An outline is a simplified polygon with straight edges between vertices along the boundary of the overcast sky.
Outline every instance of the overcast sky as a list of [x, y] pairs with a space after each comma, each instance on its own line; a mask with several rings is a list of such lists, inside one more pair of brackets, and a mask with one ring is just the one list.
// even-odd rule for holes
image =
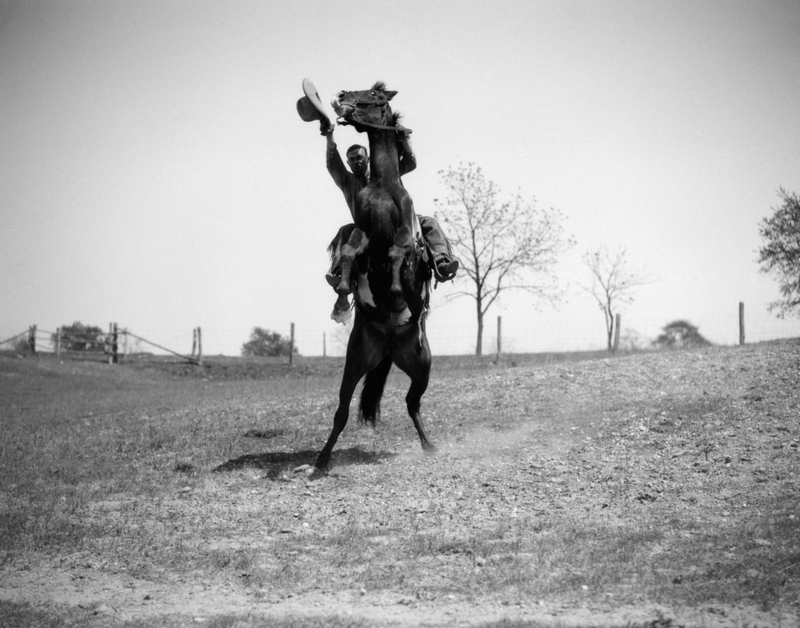
[[[570, 297], [556, 309], [520, 293], [490, 311], [485, 346], [492, 348], [496, 316], [503, 316], [504, 348], [521, 351], [599, 348], [604, 342], [603, 314], [576, 285], [589, 279], [579, 257], [597, 244], [627, 247], [631, 261], [654, 278], [622, 312], [624, 328], [652, 339], [669, 320], [687, 318], [714, 342], [736, 343], [738, 302], [745, 301], [749, 340], [800, 334], [800, 321], [778, 322], [765, 306], [778, 297], [778, 284], [757, 269], [758, 222], [778, 205], [778, 187], [800, 193], [800, 3], [794, 1], [547, 2], [537, 1], [314, 2], [39, 0], [0, 2], [0, 340], [35, 324], [46, 331], [76, 321], [106, 327], [110, 321], [181, 352], [190, 350], [193, 327], [202, 326], [206, 353], [236, 354], [254, 325], [286, 333], [294, 321], [301, 354], [321, 354], [323, 333], [332, 354], [336, 325], [328, 319], [335, 296], [325, 282], [327, 244], [350, 214], [324, 167], [325, 138], [295, 113], [303, 77], [313, 78], [324, 101], [339, 89], [366, 89], [379, 78], [399, 92], [392, 104], [410, 128], [419, 168], [404, 179], [420, 214], [434, 213], [434, 199], [446, 195], [437, 171], [471, 161], [504, 190], [561, 210], [577, 243], [558, 268]], [[474, 350], [474, 305], [467, 299], [445, 305], [447, 285], [435, 291], [429, 329], [433, 353], [464, 353]], [[367, 138], [343, 127], [334, 134], [341, 149]]]

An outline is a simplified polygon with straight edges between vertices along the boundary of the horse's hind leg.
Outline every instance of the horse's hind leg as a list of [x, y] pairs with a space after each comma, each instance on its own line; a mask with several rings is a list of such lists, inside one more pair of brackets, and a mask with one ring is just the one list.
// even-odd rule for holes
[[357, 316], [348, 344], [345, 366], [339, 393], [339, 404], [335, 414], [333, 428], [325, 445], [317, 458], [312, 471], [313, 475], [320, 475], [328, 466], [333, 448], [345, 427], [349, 417], [349, 408], [356, 386], [362, 377], [380, 363], [382, 355], [379, 344], [372, 339], [368, 331]]
[[419, 436], [421, 444], [424, 450], [430, 452], [435, 451], [435, 447], [429, 440], [425, 431], [420, 411], [422, 398], [427, 388], [429, 380], [431, 363], [431, 353], [424, 330], [420, 333], [415, 325], [406, 332], [402, 342], [396, 348], [392, 355], [394, 361], [411, 379], [411, 385], [406, 396], [407, 409]]
[[316, 459], [312, 472], [315, 476], [322, 474], [328, 466], [333, 448], [338, 440], [339, 436], [344, 429], [349, 417], [349, 405], [358, 382], [361, 376], [352, 369], [348, 370], [347, 363], [340, 387], [339, 398], [339, 404], [335, 414], [333, 428], [323, 448]]
[[427, 387], [427, 378], [424, 382], [413, 380], [406, 397], [407, 408], [419, 436], [422, 447], [425, 451], [432, 452], [436, 450], [435, 446], [431, 443], [426, 434], [420, 411], [421, 403], [421, 399]]

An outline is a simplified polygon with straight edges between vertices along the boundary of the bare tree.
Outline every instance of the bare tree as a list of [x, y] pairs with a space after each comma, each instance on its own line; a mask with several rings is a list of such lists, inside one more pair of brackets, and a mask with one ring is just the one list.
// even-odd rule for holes
[[354, 321], [353, 317], [351, 317], [343, 324], [337, 324], [335, 329], [331, 334], [331, 347], [342, 355], [346, 355], [346, 352], [350, 335], [353, 329]]
[[652, 281], [644, 271], [638, 271], [630, 268], [627, 251], [623, 246], [610, 251], [605, 245], [600, 245], [596, 249], [587, 251], [582, 258], [591, 273], [591, 285], [581, 287], [594, 297], [604, 314], [606, 326], [608, 351], [614, 351], [613, 339], [615, 330], [615, 315], [621, 305], [632, 303], [634, 299], [633, 294], [634, 289]]
[[521, 289], [552, 302], [561, 296], [553, 269], [559, 255], [575, 242], [564, 235], [562, 214], [554, 209], [543, 210], [536, 206], [535, 199], [525, 202], [518, 192], [511, 200], [500, 200], [500, 191], [494, 183], [486, 180], [480, 168], [471, 163], [438, 172], [449, 194], [444, 201], [435, 200], [438, 211], [436, 216], [443, 225], [461, 264], [456, 282], [465, 287], [450, 294], [451, 299], [467, 295], [475, 300], [477, 323], [476, 355], [481, 355], [485, 313], [505, 290]]

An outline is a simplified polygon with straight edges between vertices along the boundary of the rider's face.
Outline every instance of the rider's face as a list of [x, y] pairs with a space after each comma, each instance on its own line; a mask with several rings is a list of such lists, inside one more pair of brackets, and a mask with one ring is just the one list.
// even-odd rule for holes
[[364, 149], [360, 149], [357, 151], [353, 151], [347, 154], [347, 162], [349, 167], [353, 174], [360, 177], [365, 174], [368, 163], [367, 158], [367, 154]]

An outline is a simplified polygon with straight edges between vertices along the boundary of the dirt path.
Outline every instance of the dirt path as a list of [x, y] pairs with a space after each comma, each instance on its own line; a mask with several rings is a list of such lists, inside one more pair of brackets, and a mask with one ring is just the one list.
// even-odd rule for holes
[[307, 618], [325, 626], [325, 618], [336, 616], [362, 621], [367, 626], [483, 626], [502, 621], [532, 621], [544, 626], [572, 627], [639, 626], [662, 628], [673, 626], [797, 628], [800, 624], [796, 615], [785, 613], [766, 613], [754, 608], [713, 604], [701, 609], [669, 608], [655, 604], [624, 606], [591, 604], [581, 608], [569, 603], [544, 602], [509, 605], [491, 598], [476, 600], [441, 599], [426, 601], [386, 592], [368, 593], [362, 590], [321, 593], [258, 595], [245, 591], [236, 583], [225, 586], [202, 580], [167, 582], [141, 580], [116, 573], [112, 565], [96, 564], [74, 556], [39, 562], [32, 556], [30, 562], [15, 569], [2, 569], [0, 600], [30, 604], [35, 607], [49, 609], [67, 625], [84, 621], [104, 626], [134, 620], [169, 626], [200, 625], [213, 618], [224, 615], [268, 619]]

